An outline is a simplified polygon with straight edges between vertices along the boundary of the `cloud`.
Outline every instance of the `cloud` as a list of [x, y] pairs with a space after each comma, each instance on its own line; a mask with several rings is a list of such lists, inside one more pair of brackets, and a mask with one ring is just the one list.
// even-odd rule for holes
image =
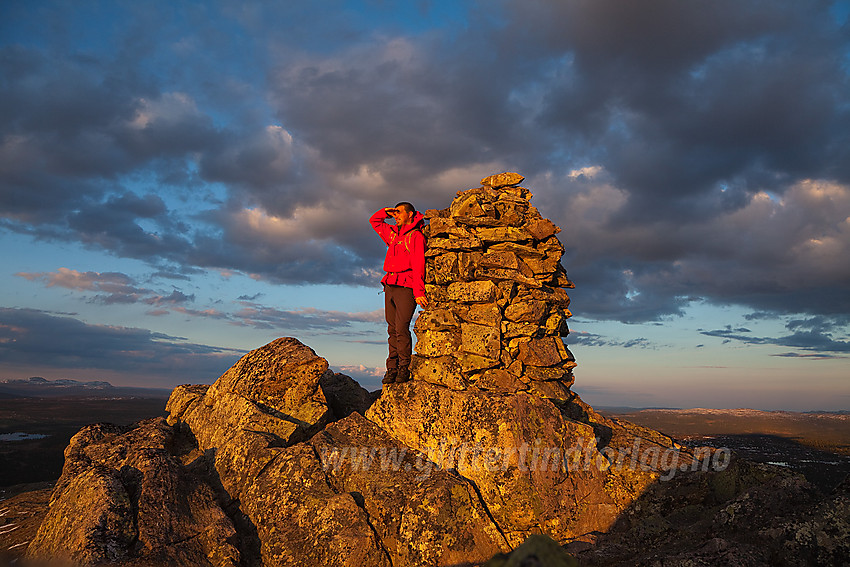
[[717, 215], [681, 222], [623, 223], [618, 220], [629, 211], [628, 191], [614, 187], [602, 179], [574, 184], [572, 194], [556, 205], [567, 221], [560, 236], [568, 248], [564, 262], [578, 287], [571, 293], [577, 313], [587, 316], [625, 321], [653, 320], [680, 313], [690, 302], [700, 298], [718, 304], [748, 306], [763, 314], [800, 313], [835, 315], [850, 312], [850, 297], [846, 293], [846, 284], [850, 279], [850, 268], [842, 259], [850, 255], [850, 186], [831, 182], [804, 180], [787, 188], [781, 198], [762, 192], [750, 196], [744, 206]]
[[173, 313], [174, 312], [193, 317], [198, 317], [214, 319], [231, 320], [232, 316], [228, 313], [213, 308], [201, 309], [195, 309], [179, 306], [172, 308]]
[[283, 310], [247, 301], [240, 301], [242, 307], [234, 312], [212, 308], [202, 309], [194, 309], [181, 306], [172, 307], [171, 311], [192, 317], [216, 319], [227, 321], [237, 325], [262, 329], [277, 329], [289, 333], [308, 331], [329, 333], [339, 329], [348, 328], [357, 323], [384, 325], [384, 315], [383, 310], [364, 312], [347, 312], [331, 310], [323, 310], [311, 307], [292, 310]]
[[30, 281], [40, 280], [45, 283], [45, 287], [60, 287], [79, 292], [95, 292], [90, 301], [106, 304], [115, 304], [144, 303], [154, 306], [172, 305], [194, 301], [195, 296], [186, 294], [176, 289], [167, 294], [159, 294], [149, 289], [139, 287], [133, 278], [125, 274], [117, 272], [81, 272], [72, 269], [61, 267], [55, 272], [17, 273], [16, 275]]
[[585, 331], [580, 331], [572, 330], [568, 337], [563, 340], [570, 347], [576, 346], [587, 347], [606, 347], [639, 348], [646, 349], [653, 348], [658, 348], [650, 340], [642, 337], [628, 340], [619, 340], [608, 338], [602, 335]]
[[157, 306], [182, 304], [183, 303], [192, 302], [196, 299], [194, 294], [188, 295], [176, 289], [167, 295], [155, 295], [145, 298], [144, 302], [150, 305]]
[[766, 345], [772, 345], [795, 348], [800, 350], [817, 354], [786, 353], [773, 355], [787, 357], [822, 358], [836, 357], [834, 353], [850, 353], [850, 341], [845, 334], [844, 338], [835, 337], [835, 333], [845, 332], [847, 325], [846, 317], [829, 318], [825, 317], [816, 317], [806, 320], [791, 320], [786, 323], [786, 328], [792, 332], [786, 335], [777, 337], [762, 337], [752, 335], [750, 330], [746, 328], [733, 328], [730, 324], [722, 329], [700, 332], [704, 335], [721, 338], [726, 342], [737, 341], [747, 344]]
[[88, 324], [76, 318], [56, 315], [37, 310], [0, 308], [0, 362], [6, 367], [22, 366], [48, 368], [64, 371], [68, 369], [110, 371], [118, 375], [143, 376], [149, 384], [171, 384], [191, 382], [211, 383], [243, 353], [234, 349], [191, 343], [181, 338], [153, 332], [146, 329]]
[[123, 273], [111, 272], [102, 273], [96, 272], [82, 272], [62, 267], [55, 272], [17, 273], [16, 275], [30, 281], [40, 280], [44, 282], [46, 287], [60, 287], [82, 292], [96, 292], [95, 300], [106, 304], [119, 303], [134, 303], [140, 301], [142, 297], [150, 293], [150, 290], [137, 287], [133, 279]]
[[219, 151], [206, 153], [200, 163], [202, 174], [208, 179], [243, 186], [265, 192], [281, 186], [293, 180], [293, 139], [290, 133], [280, 126], [272, 125], [223, 147]]
[[[69, 241], [146, 262], [158, 271], [184, 276], [208, 269], [247, 273], [275, 283], [375, 285], [384, 249], [365, 222], [373, 210], [404, 197], [422, 208], [444, 208], [455, 194], [489, 173], [513, 169], [526, 175], [538, 208], [563, 228], [567, 268], [578, 287], [572, 294], [576, 312], [592, 318], [644, 323], [682, 314], [695, 299], [776, 314], [836, 315], [850, 313], [847, 258], [850, 247], [850, 131], [846, 25], [831, 12], [829, 3], [648, 0], [638, 6], [622, 1], [508, 0], [493, 4], [459, 3], [446, 15], [436, 6], [411, 16], [400, 6], [331, 10], [325, 5], [176, 5], [161, 1], [121, 7], [111, 33], [90, 41], [96, 16], [90, 9], [53, 4], [35, 27], [36, 12], [10, 11], [10, 34], [0, 47], [0, 230], [14, 230], [47, 241]], [[309, 314], [270, 315], [266, 324], [310, 324]], [[32, 24], [29, 36], [11, 35], [19, 22]]]
[[382, 377], [385, 373], [385, 369], [381, 367], [368, 367], [361, 364], [359, 365], [343, 365], [338, 367], [339, 371], [357, 379], [360, 379], [365, 377], [374, 378]]
[[[380, 242], [368, 225], [368, 217], [373, 212], [341, 201], [331, 208], [321, 205], [308, 208], [296, 208], [287, 216], [276, 216], [261, 208], [243, 208], [215, 215], [215, 222], [222, 228], [219, 234], [199, 235], [195, 240], [195, 246], [187, 255], [186, 262], [195, 265], [211, 267], [224, 266], [277, 283], [337, 283], [357, 285], [376, 285], [380, 278]], [[346, 243], [341, 236], [348, 233], [352, 236]]]
[[[160, 196], [152, 194], [141, 196], [129, 193], [118, 195], [112, 195], [103, 202], [90, 204], [85, 209], [71, 213], [67, 218], [67, 227], [85, 244], [114, 252], [125, 257], [173, 259], [177, 251], [187, 246], [186, 237], [182, 234], [186, 227], [171, 219], [164, 201]], [[146, 229], [142, 226], [143, 222], [155, 225], [155, 230]]]
[[6, 217], [27, 223], [63, 224], [69, 212], [86, 209], [113, 191], [116, 179], [144, 168], [157, 179], [185, 183], [192, 178], [179, 170], [179, 162], [195, 152], [218, 145], [224, 134], [214, 128], [210, 117], [200, 112], [189, 95], [159, 90], [124, 67], [128, 62], [106, 56], [83, 57], [16, 46], [1, 47], [0, 70], [9, 80], [0, 94], [0, 166], [3, 180], [0, 202]]
[[509, 2], [508, 31], [514, 42], [541, 57], [560, 57], [557, 72], [549, 74], [537, 124], [575, 136], [579, 152], [604, 161], [616, 184], [630, 189], [630, 212], [649, 219], [694, 216], [696, 206], [718, 208], [724, 204], [710, 195], [723, 181], [744, 194], [798, 178], [839, 175], [846, 182], [848, 171], [837, 158], [847, 158], [846, 135], [850, 114], [839, 101], [846, 100], [846, 69], [837, 53], [846, 53], [848, 39], [826, 3], [811, 8], [789, 0], [769, 3], [720, 1], [707, 4], [654, 0], [637, 5], [611, 0], [596, 2]]
[[342, 50], [330, 57], [307, 57], [274, 70], [272, 75], [274, 102], [281, 118], [305, 136], [305, 141], [324, 156], [339, 160], [337, 167], [354, 172], [364, 166], [382, 171], [391, 179], [402, 181], [475, 160], [490, 159], [491, 146], [500, 144], [498, 138], [481, 145], [481, 134], [494, 129], [513, 114], [505, 102], [505, 86], [485, 82], [485, 69], [474, 69], [469, 58], [449, 59], [448, 46], [422, 39], [388, 37]]
[[246, 301], [251, 302], [263, 296], [264, 294], [260, 292], [257, 293], [249, 296], [250, 295], [242, 295], [237, 298], [237, 300], [242, 301]]
[[791, 352], [784, 352], [786, 353], [773, 354], [770, 356], [789, 358], [797, 358], [809, 360], [825, 360], [839, 358], [847, 358], [847, 356], [842, 355], [820, 354], [806, 354]]
[[252, 304], [247, 304], [244, 308], [233, 314], [233, 318], [243, 325], [264, 329], [307, 330], [332, 330], [344, 327], [348, 327], [353, 323], [361, 323], [380, 324], [384, 323], [384, 314], [382, 309], [369, 312], [347, 312], [322, 310], [314, 308], [306, 308], [295, 310], [279, 310], [274, 308]]

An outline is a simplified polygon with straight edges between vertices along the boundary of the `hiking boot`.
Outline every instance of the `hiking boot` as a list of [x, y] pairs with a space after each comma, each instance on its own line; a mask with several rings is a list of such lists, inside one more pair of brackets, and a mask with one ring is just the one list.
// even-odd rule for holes
[[394, 368], [389, 368], [386, 372], [381, 384], [388, 384], [393, 383], [397, 380], [398, 369]]
[[402, 383], [410, 380], [410, 372], [408, 366], [400, 366], [398, 369], [396, 378], [395, 379], [395, 383]]

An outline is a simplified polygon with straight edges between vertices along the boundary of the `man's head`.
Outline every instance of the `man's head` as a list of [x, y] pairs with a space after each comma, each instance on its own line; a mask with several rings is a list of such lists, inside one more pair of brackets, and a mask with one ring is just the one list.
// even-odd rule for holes
[[412, 222], [416, 212], [414, 206], [408, 202], [401, 202], [396, 204], [390, 214], [392, 215], [396, 222], [397, 226], [403, 226]]

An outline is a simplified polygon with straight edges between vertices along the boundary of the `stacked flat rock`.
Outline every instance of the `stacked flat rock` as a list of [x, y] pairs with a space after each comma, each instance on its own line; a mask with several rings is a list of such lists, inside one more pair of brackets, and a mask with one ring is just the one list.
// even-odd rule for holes
[[573, 382], [572, 369], [577, 364], [561, 338], [568, 334], [569, 297], [563, 288], [574, 287], [561, 263], [564, 248], [556, 235], [561, 230], [529, 203], [531, 191], [518, 185], [525, 179], [521, 175], [507, 172], [483, 178], [480, 187], [459, 192], [449, 208], [424, 213], [430, 222], [423, 230], [427, 239], [425, 284], [430, 305], [418, 318], [414, 327], [418, 344], [410, 367], [413, 378], [460, 390], [473, 388], [503, 392], [532, 391], [548, 397], [565, 399]]

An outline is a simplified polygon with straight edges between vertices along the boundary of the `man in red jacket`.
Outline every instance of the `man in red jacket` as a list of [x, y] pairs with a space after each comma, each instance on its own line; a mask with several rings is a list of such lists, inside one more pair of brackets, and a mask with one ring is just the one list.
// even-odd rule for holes
[[[409, 202], [402, 202], [393, 207], [382, 208], [370, 217], [371, 225], [388, 247], [383, 267], [386, 274], [381, 281], [385, 291], [385, 315], [388, 326], [388, 345], [389, 355], [386, 362], [387, 370], [383, 380], [384, 384], [405, 382], [410, 379], [409, 365], [411, 360], [412, 342], [409, 326], [417, 304], [424, 308], [428, 305], [424, 285], [425, 259], [425, 238], [420, 229], [424, 226], [424, 217]], [[385, 223], [386, 219], [392, 217], [395, 221], [395, 226]]]

